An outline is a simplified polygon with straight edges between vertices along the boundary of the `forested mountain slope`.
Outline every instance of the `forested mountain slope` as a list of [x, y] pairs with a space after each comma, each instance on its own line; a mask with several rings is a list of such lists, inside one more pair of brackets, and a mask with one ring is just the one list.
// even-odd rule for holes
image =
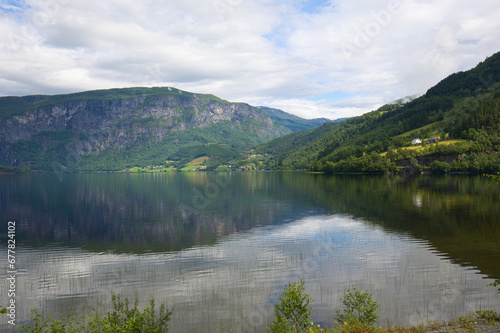
[[[292, 149], [269, 151], [272, 155], [266, 163], [281, 169], [308, 169], [316, 171], [377, 173], [396, 170], [397, 166], [412, 166], [419, 170], [431, 167], [437, 172], [457, 171], [498, 172], [500, 163], [498, 152], [500, 146], [500, 53], [496, 53], [469, 71], [452, 74], [428, 90], [426, 94], [405, 104], [386, 105], [376, 110], [358, 117], [350, 118], [337, 125], [327, 124], [303, 133], [293, 133], [291, 137], [308, 136], [314, 140], [298, 140]], [[256, 148], [263, 151], [284, 141], [285, 136]], [[421, 139], [422, 145], [412, 145], [413, 139]]]

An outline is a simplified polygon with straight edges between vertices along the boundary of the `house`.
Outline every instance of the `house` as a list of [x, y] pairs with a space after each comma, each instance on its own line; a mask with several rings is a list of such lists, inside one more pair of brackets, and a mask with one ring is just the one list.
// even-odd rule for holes
[[411, 144], [414, 145], [421, 144], [422, 142], [423, 141], [419, 138], [416, 138], [412, 140]]
[[435, 143], [439, 142], [439, 138], [430, 138], [425, 141], [428, 143]]

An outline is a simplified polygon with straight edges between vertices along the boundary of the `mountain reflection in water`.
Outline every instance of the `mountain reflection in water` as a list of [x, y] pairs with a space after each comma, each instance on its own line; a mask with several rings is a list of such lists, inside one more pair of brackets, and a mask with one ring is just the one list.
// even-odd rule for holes
[[[305, 280], [307, 289], [313, 299], [313, 320], [332, 326], [333, 308], [341, 306], [340, 298], [346, 288], [355, 285], [361, 289], [367, 289], [381, 302], [380, 323], [417, 324], [428, 319], [444, 320], [479, 308], [498, 307], [499, 301], [494, 289], [486, 285], [500, 276], [499, 192], [482, 177], [413, 178], [385, 177], [330, 177], [300, 173], [262, 172], [234, 173], [88, 174], [65, 174], [61, 182], [54, 175], [29, 175], [0, 177], [1, 220], [16, 220], [19, 321], [27, 319], [33, 305], [50, 314], [102, 312], [108, 310], [112, 292], [139, 299], [141, 305], [146, 305], [150, 296], [174, 306], [170, 331], [223, 330], [262, 331], [272, 318], [274, 304], [288, 281]], [[6, 286], [4, 272], [0, 275], [2, 294]]]

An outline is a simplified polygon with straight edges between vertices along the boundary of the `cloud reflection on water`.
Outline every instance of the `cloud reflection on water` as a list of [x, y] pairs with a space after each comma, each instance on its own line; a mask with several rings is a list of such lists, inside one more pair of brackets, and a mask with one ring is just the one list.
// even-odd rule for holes
[[[486, 286], [490, 281], [476, 271], [460, 266], [441, 256], [426, 242], [386, 231], [368, 222], [345, 215], [322, 215], [302, 218], [284, 225], [260, 227], [219, 238], [216, 244], [192, 247], [177, 252], [141, 254], [92, 253], [81, 249], [54, 246], [43, 249], [21, 248], [18, 259], [28, 273], [20, 276], [18, 288], [22, 312], [27, 314], [32, 305], [36, 305], [51, 313], [64, 313], [70, 309], [104, 311], [103, 305], [108, 304], [112, 292], [139, 298], [144, 306], [153, 295], [158, 303], [165, 300], [175, 308], [171, 322], [171, 332], [181, 332], [200, 329], [209, 331], [233, 329], [238, 326], [244, 331], [263, 330], [272, 318], [272, 307], [287, 282], [303, 278], [313, 299], [313, 319], [319, 323], [332, 325], [333, 308], [340, 307], [340, 298], [346, 288], [355, 285], [360, 289], [367, 289], [381, 302], [380, 323], [417, 324], [428, 319], [444, 319], [478, 309], [499, 306], [497, 296]], [[68, 295], [80, 295], [72, 299]]]

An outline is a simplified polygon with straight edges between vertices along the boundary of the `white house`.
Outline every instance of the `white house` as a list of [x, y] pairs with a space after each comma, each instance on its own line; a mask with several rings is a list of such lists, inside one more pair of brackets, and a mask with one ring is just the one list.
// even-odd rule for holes
[[412, 140], [411, 144], [414, 145], [421, 144], [422, 142], [423, 141], [419, 138], [416, 138]]

